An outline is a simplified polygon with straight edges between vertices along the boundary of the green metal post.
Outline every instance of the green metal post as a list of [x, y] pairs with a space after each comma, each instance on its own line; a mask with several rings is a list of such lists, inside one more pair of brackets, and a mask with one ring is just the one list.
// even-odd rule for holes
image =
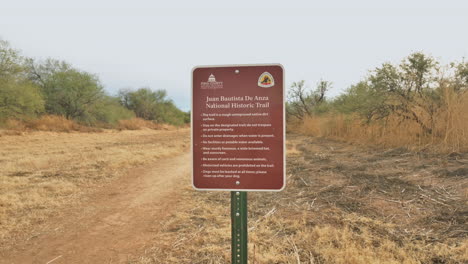
[[248, 245], [247, 214], [247, 192], [231, 192], [231, 217], [232, 239], [231, 243], [232, 255], [232, 264], [247, 264], [248, 260], [248, 250], [247, 243]]

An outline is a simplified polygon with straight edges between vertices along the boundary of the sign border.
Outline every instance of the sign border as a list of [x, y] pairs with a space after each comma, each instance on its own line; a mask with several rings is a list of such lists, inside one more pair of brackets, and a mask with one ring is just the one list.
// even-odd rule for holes
[[[218, 191], [251, 192], [255, 191], [264, 192], [279, 192], [284, 190], [286, 186], [286, 182], [287, 178], [286, 173], [286, 114], [285, 103], [286, 103], [285, 70], [283, 65], [279, 63], [266, 63], [264, 64], [237, 64], [215, 65], [202, 65], [194, 66], [191, 71], [191, 109], [190, 117], [191, 123], [191, 147], [190, 145], [191, 153], [191, 183], [193, 188], [198, 191]], [[283, 140], [283, 186], [279, 189], [230, 189], [208, 188], [199, 188], [194, 185], [194, 173], [193, 150], [193, 127], [194, 123], [193, 116], [193, 91], [194, 93], [193, 75], [195, 70], [201, 68], [216, 68], [239, 67], [254, 67], [256, 66], [278, 66], [282, 68], [283, 74]]]

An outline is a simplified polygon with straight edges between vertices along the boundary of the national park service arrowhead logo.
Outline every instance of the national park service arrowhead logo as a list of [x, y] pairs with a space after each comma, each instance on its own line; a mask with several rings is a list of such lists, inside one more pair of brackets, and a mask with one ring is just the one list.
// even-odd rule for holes
[[261, 74], [258, 80], [258, 85], [259, 87], [268, 88], [274, 86], [274, 79], [272, 75], [268, 72], [265, 72]]

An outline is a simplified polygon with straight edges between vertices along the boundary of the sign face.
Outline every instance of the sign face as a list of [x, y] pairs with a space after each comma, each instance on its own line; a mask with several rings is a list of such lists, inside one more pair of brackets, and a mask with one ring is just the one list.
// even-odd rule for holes
[[194, 188], [200, 190], [259, 191], [281, 191], [285, 186], [285, 120], [284, 71], [282, 65], [275, 65], [203, 66], [194, 68], [192, 75], [192, 141], [193, 164], [192, 179]]

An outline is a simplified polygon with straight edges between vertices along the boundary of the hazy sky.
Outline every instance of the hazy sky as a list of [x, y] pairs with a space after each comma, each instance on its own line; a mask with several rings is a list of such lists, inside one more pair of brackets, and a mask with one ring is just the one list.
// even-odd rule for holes
[[150, 1], [82, 0], [73, 2], [64, 0], [6, 1], [0, 0], [0, 37], [8, 41], [27, 56], [42, 59], [49, 57], [66, 61], [81, 69], [98, 74], [107, 91], [114, 95], [120, 88], [133, 87], [148, 87], [166, 90], [179, 107], [188, 110], [190, 105], [190, 70], [197, 65], [266, 63], [281, 63], [285, 67], [287, 84], [304, 79], [311, 87], [322, 78], [334, 82], [334, 87], [330, 95], [336, 95], [365, 76], [372, 69], [387, 61], [398, 62], [413, 51], [423, 51], [445, 62], [460, 60], [468, 55], [468, 1], [400, 1], [270, 1]]

